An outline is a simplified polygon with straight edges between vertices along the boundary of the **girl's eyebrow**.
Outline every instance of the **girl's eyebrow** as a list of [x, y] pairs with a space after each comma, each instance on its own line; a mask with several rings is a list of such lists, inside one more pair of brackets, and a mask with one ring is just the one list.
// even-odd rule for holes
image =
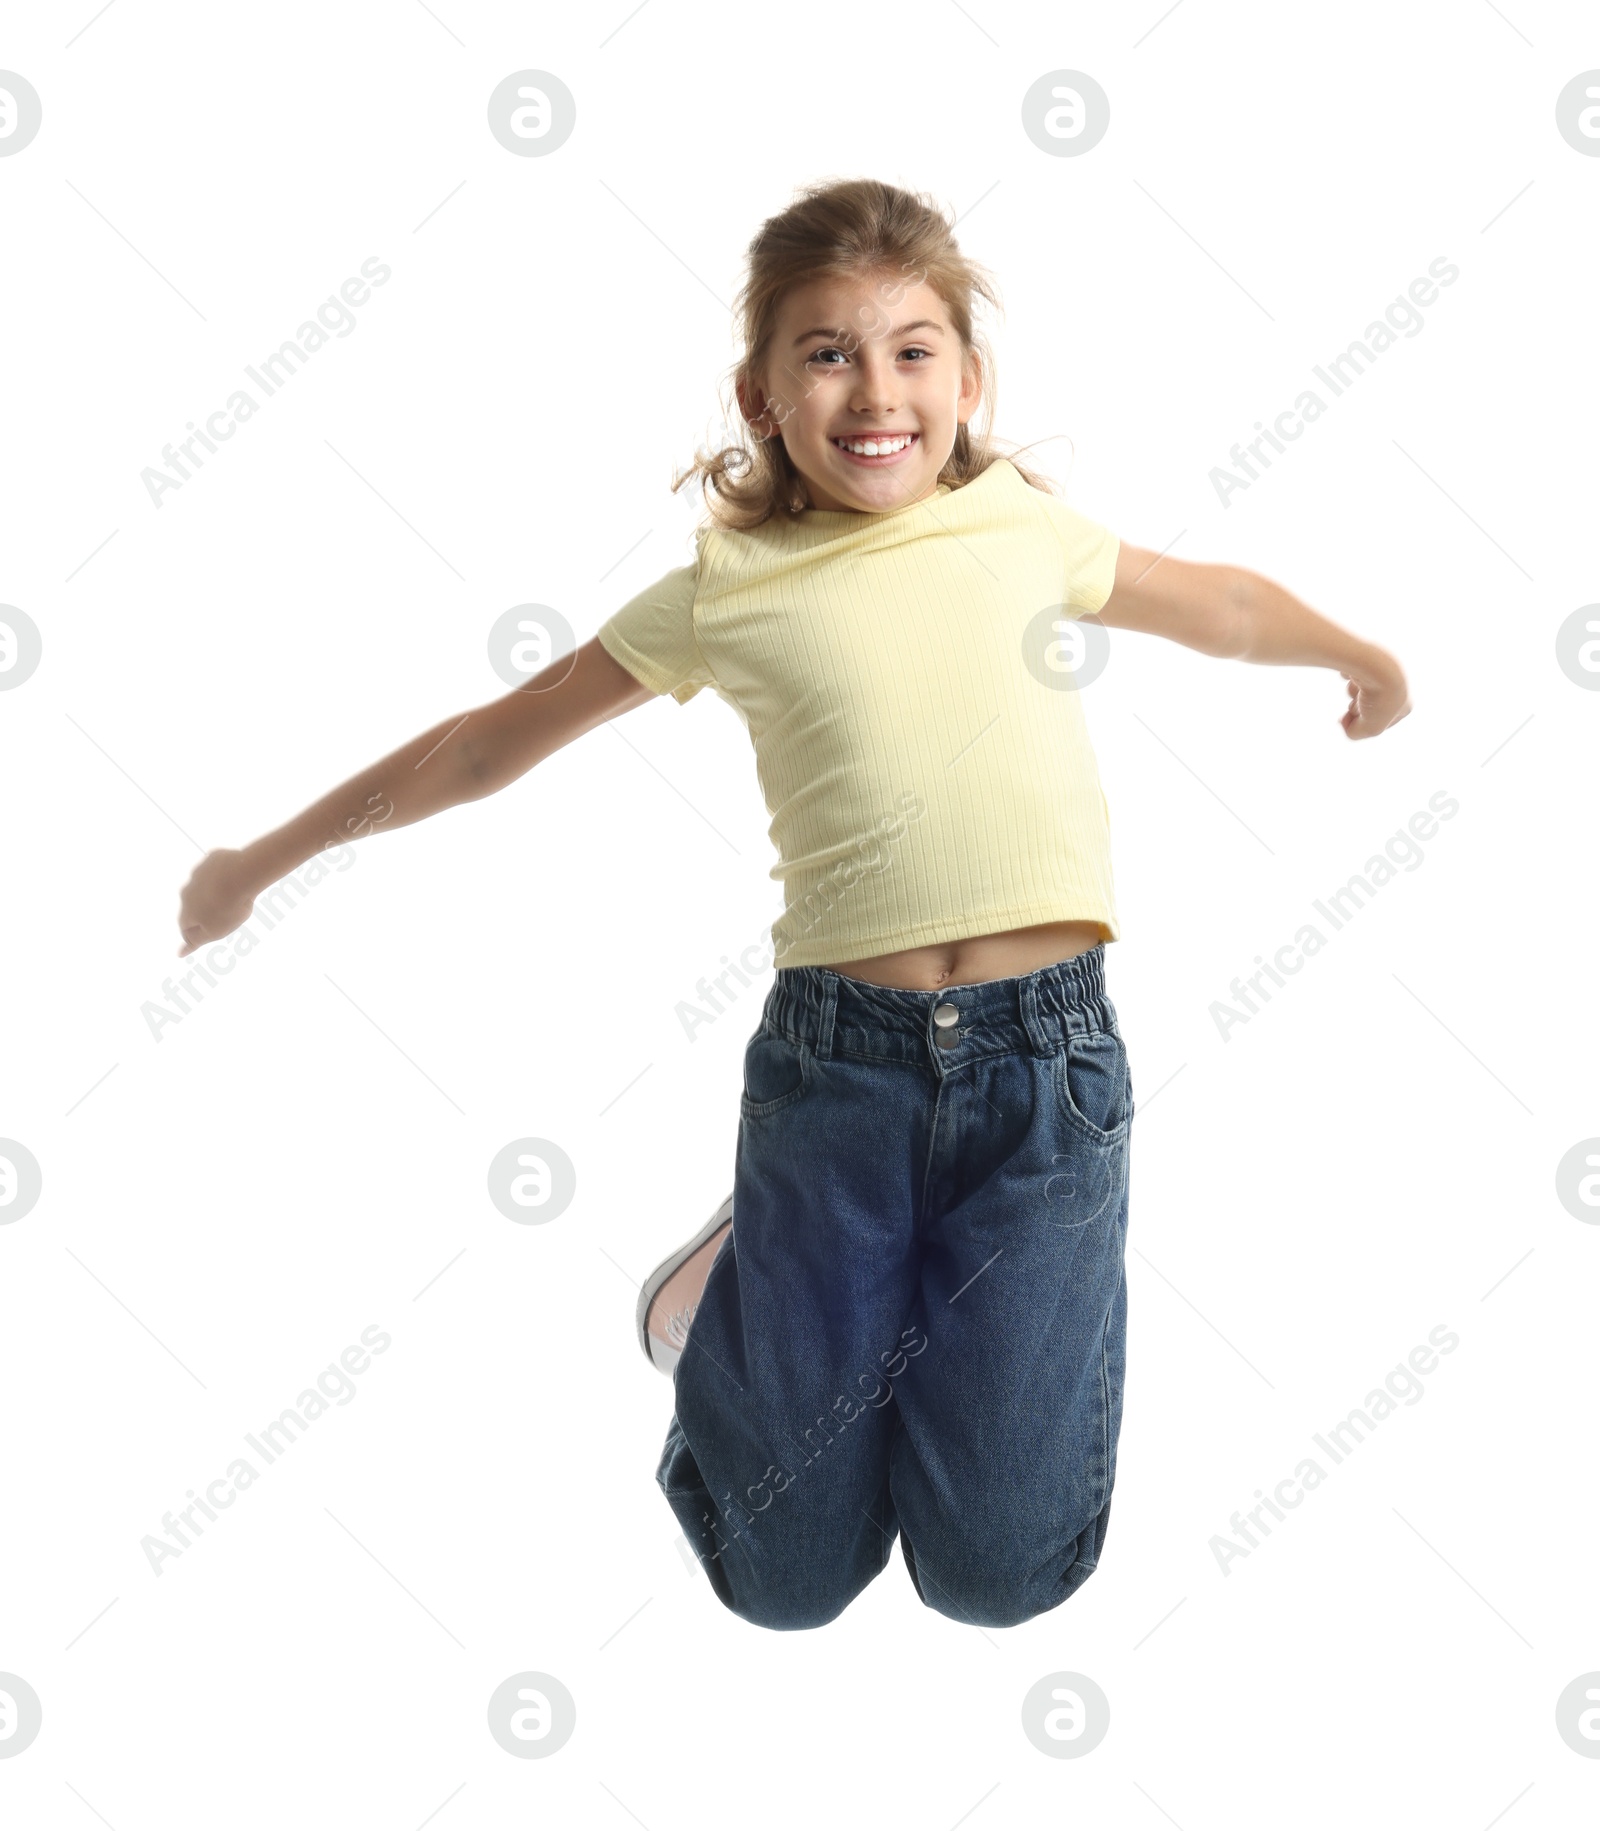
[[[893, 328], [887, 335], [897, 338], [917, 329], [929, 329], [942, 334], [944, 327], [935, 321], [925, 319], [910, 322]], [[795, 346], [816, 336], [824, 336], [840, 340], [851, 333], [836, 327], [814, 327], [797, 336], [793, 341]]]

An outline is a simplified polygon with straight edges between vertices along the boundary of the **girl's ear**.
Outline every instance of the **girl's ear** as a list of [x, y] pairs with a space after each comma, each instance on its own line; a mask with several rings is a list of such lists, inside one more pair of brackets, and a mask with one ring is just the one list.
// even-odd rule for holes
[[958, 398], [956, 417], [958, 424], [966, 425], [981, 404], [983, 395], [983, 371], [981, 359], [976, 350], [968, 350], [963, 361], [962, 382]]
[[765, 397], [760, 390], [741, 376], [734, 385], [740, 411], [759, 440], [770, 436], [776, 428], [770, 423], [766, 408]]

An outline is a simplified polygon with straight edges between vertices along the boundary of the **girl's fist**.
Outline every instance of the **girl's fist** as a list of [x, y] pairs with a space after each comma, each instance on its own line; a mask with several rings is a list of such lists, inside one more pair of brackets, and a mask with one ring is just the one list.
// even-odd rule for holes
[[186, 956], [200, 946], [225, 938], [247, 920], [253, 909], [257, 888], [251, 881], [242, 851], [225, 848], [210, 851], [197, 864], [180, 894], [179, 926], [183, 941], [178, 956]]
[[1358, 739], [1376, 736], [1409, 714], [1411, 705], [1403, 672], [1391, 657], [1385, 656], [1381, 667], [1345, 675], [1350, 703], [1339, 721], [1349, 738]]

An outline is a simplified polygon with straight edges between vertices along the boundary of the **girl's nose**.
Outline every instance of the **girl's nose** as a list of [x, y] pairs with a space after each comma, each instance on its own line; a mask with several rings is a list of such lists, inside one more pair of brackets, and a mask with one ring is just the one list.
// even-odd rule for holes
[[892, 374], [878, 374], [864, 370], [852, 397], [852, 406], [864, 412], [887, 414], [898, 409], [900, 391]]

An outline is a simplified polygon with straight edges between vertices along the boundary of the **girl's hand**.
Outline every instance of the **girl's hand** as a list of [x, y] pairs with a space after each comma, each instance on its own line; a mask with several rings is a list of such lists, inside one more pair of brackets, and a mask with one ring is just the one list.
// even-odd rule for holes
[[1371, 664], [1360, 669], [1341, 670], [1347, 681], [1350, 703], [1340, 720], [1348, 738], [1358, 739], [1376, 736], [1409, 714], [1411, 706], [1404, 675], [1397, 662], [1384, 651], [1379, 651]]
[[252, 912], [258, 888], [246, 866], [245, 856], [240, 850], [223, 848], [209, 851], [195, 867], [180, 894], [179, 924], [184, 943], [178, 951], [181, 958], [199, 947], [224, 938], [243, 924]]

